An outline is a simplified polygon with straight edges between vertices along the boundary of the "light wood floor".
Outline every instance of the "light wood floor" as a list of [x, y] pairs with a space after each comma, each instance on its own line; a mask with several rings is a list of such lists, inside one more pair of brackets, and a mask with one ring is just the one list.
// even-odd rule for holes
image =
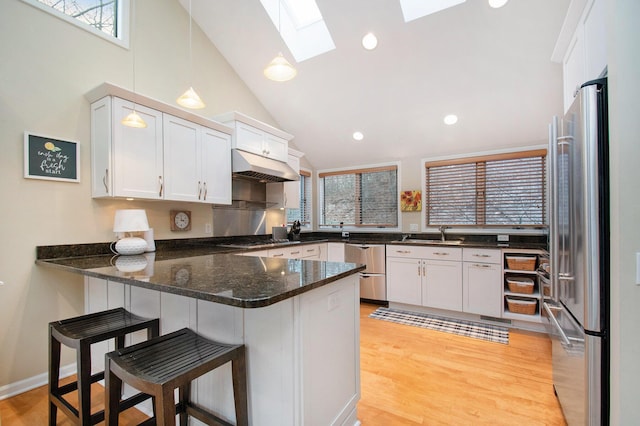
[[[358, 416], [364, 426], [441, 425], [527, 425], [565, 425], [558, 403], [553, 393], [551, 372], [550, 341], [544, 336], [533, 333], [511, 331], [508, 346], [369, 318], [368, 316], [377, 306], [361, 305], [361, 383], [362, 397], [358, 405]], [[1, 426], [29, 426], [46, 425], [48, 413], [47, 388], [44, 386], [0, 402]], [[121, 415], [121, 425], [133, 425], [145, 419], [143, 414], [135, 410], [129, 410]], [[96, 385], [94, 402], [95, 407], [102, 405], [102, 394], [100, 385]], [[58, 415], [58, 425], [73, 424], [62, 414]]]

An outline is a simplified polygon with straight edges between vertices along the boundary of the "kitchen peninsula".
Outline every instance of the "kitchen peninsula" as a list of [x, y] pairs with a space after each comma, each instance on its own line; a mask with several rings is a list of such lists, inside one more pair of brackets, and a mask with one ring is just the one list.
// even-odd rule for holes
[[[227, 343], [244, 343], [247, 348], [248, 391], [250, 416], [253, 425], [358, 424], [356, 406], [360, 397], [359, 360], [359, 287], [357, 274], [364, 266], [348, 263], [242, 256], [215, 247], [191, 249], [124, 257], [100, 256], [71, 257], [36, 260], [38, 265], [85, 275], [85, 309], [87, 313], [121, 306], [139, 315], [160, 318], [162, 335], [187, 326], [208, 338]], [[194, 391], [196, 402], [231, 421], [235, 419], [230, 370], [228, 365], [198, 379]], [[94, 370], [102, 369], [105, 351], [112, 347], [95, 347], [91, 356]], [[132, 344], [144, 339], [144, 335], [132, 336]]]

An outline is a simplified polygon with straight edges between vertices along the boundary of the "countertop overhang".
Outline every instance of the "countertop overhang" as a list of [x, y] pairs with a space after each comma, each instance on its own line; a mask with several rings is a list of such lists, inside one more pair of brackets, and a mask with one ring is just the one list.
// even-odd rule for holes
[[203, 247], [133, 256], [119, 256], [105, 255], [35, 260], [38, 265], [136, 286], [244, 308], [258, 308], [270, 305], [354, 274], [365, 269], [364, 265], [349, 263], [296, 259], [284, 259], [236, 255], [224, 250]]

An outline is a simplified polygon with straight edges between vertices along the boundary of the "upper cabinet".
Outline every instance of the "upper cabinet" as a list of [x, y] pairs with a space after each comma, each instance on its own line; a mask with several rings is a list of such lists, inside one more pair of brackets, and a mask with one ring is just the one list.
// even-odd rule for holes
[[135, 94], [135, 110], [147, 124], [147, 128], [131, 128], [121, 124], [121, 120], [133, 110], [133, 95], [129, 92], [106, 83], [86, 95], [91, 102], [91, 129], [92, 197], [119, 197], [224, 204], [231, 204], [231, 129], [221, 124], [142, 96]]
[[599, 78], [603, 73], [607, 65], [606, 14], [606, 8], [608, 0], [572, 0], [552, 56], [552, 61], [563, 63], [564, 110], [566, 111], [572, 103], [576, 93], [580, 86], [587, 81]]
[[232, 127], [234, 131], [232, 141], [232, 147], [259, 155], [265, 157], [284, 162], [288, 162], [288, 142], [294, 137], [289, 134], [257, 120], [236, 111], [232, 111], [215, 117], [216, 120]]

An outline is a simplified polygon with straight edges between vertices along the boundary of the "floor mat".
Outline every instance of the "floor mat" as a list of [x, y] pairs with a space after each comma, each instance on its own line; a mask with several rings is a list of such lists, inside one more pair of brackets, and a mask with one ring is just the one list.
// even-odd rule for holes
[[498, 343], [508, 344], [509, 340], [509, 333], [508, 328], [499, 326], [481, 324], [468, 321], [445, 318], [426, 314], [406, 311], [402, 310], [380, 307], [368, 316], [372, 318], [403, 324], [421, 327], [468, 337], [476, 338]]

